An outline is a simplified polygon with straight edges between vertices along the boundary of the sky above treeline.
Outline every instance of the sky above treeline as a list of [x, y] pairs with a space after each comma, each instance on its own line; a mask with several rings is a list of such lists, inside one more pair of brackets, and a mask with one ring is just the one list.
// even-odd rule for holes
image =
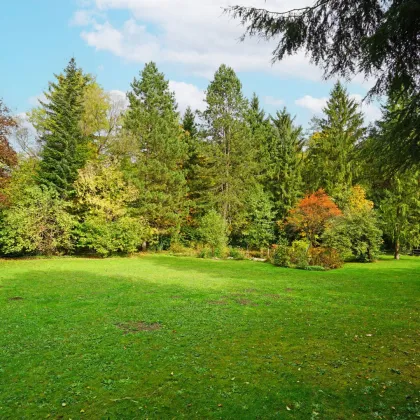
[[[238, 3], [235, 0], [16, 0], [3, 2], [0, 18], [0, 29], [2, 36], [2, 54], [0, 95], [15, 114], [22, 114], [36, 105], [55, 73], [60, 73], [72, 56], [85, 71], [95, 75], [97, 80], [106, 90], [122, 96], [130, 89], [130, 83], [148, 61], [155, 61], [170, 82], [171, 89], [175, 92], [181, 113], [189, 105], [196, 109], [204, 109], [205, 89], [219, 65], [224, 63], [234, 68], [242, 82], [245, 95], [250, 97], [254, 91], [260, 98], [262, 105], [269, 114], [285, 106], [296, 117], [296, 121], [307, 129], [312, 116], [320, 114], [335, 80], [323, 81], [322, 70], [309, 63], [303, 53], [273, 64], [270, 57], [276, 43], [255, 39], [239, 40], [243, 30], [236, 21], [223, 14], [224, 7]], [[315, 0], [238, 0], [239, 4], [252, 5], [275, 11], [283, 11], [312, 4]], [[363, 99], [372, 83], [357, 75], [348, 85], [349, 93], [359, 101]], [[380, 117], [379, 105], [366, 103], [362, 106], [368, 123]]]

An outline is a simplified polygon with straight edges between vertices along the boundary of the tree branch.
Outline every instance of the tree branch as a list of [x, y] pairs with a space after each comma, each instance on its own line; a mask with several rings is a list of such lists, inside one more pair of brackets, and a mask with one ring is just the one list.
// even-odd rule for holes
[[276, 12], [267, 10], [262, 8], [258, 8], [238, 6], [231, 6], [223, 9], [225, 13], [229, 13], [237, 11], [240, 9], [245, 10], [251, 10], [258, 13], [262, 12], [273, 15], [283, 16], [298, 12], [302, 12], [302, 14], [312, 11], [329, 3], [332, 0], [325, 0], [311, 7], [296, 8], [283, 12]]

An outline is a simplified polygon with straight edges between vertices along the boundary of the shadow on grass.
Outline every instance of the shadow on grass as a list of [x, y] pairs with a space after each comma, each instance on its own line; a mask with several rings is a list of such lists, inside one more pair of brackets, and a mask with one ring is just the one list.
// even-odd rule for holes
[[[409, 415], [407, 395], [413, 395], [418, 379], [412, 374], [417, 322], [413, 317], [417, 291], [409, 284], [395, 284], [393, 276], [400, 271], [373, 270], [381, 279], [362, 278], [361, 271], [350, 268], [328, 273], [311, 273], [280, 269], [259, 263], [207, 261], [159, 256], [143, 259], [121, 260], [121, 269], [117, 260], [77, 262], [86, 269], [72, 269], [70, 264], [57, 268], [61, 261], [42, 261], [36, 268], [2, 276], [4, 286], [0, 291], [0, 348], [2, 357], [2, 384], [6, 391], [0, 397], [1, 417], [8, 418], [30, 416], [44, 418], [48, 415], [78, 418], [82, 408], [90, 418], [126, 418], [128, 413], [134, 418], [165, 418], [175, 416], [194, 418], [309, 418], [314, 412], [322, 418], [369, 418], [380, 408], [382, 416], [389, 417], [394, 414]], [[118, 328], [118, 323], [131, 326], [133, 322], [163, 326], [157, 330], [126, 334]], [[130, 261], [134, 267], [130, 275], [124, 274]], [[23, 301], [7, 301], [12, 296], [23, 296]], [[269, 289], [277, 291], [275, 296], [267, 297]], [[211, 304], [224, 298], [226, 305]], [[244, 304], [247, 298], [259, 306]], [[400, 300], [404, 290], [406, 301]], [[271, 306], [263, 306], [269, 299]]]

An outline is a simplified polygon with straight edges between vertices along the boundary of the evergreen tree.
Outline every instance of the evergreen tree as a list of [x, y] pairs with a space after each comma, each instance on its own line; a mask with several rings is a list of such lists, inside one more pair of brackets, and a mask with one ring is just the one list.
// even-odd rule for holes
[[84, 110], [83, 105], [84, 90], [89, 80], [77, 66], [75, 61], [72, 57], [63, 74], [56, 76], [57, 81], [49, 84], [48, 92], [45, 93], [46, 99], [38, 110], [42, 117], [37, 127], [41, 135], [42, 147], [39, 177], [40, 183], [56, 190], [61, 197], [68, 197], [73, 191], [73, 184], [77, 177], [78, 170], [83, 167], [88, 156], [88, 142], [81, 129], [81, 121]]
[[274, 135], [273, 127], [270, 123], [270, 118], [266, 116], [265, 112], [260, 106], [260, 102], [258, 97], [254, 92], [249, 105], [249, 109], [247, 113], [247, 121], [251, 130], [253, 147], [256, 153], [255, 160], [258, 166], [256, 170], [259, 182], [264, 182], [267, 175], [267, 169], [269, 165], [270, 155], [270, 148]]
[[188, 189], [188, 195], [190, 202], [190, 216], [188, 220], [190, 226], [196, 227], [197, 222], [196, 218], [204, 215], [206, 207], [200, 199], [200, 198], [207, 189], [205, 181], [201, 175], [201, 169], [204, 164], [205, 159], [202, 152], [202, 139], [199, 134], [199, 128], [195, 118], [195, 114], [189, 106], [184, 115], [182, 122], [182, 126], [185, 132], [188, 149], [188, 155], [184, 166]]
[[198, 128], [195, 119], [195, 115], [191, 108], [192, 107], [188, 107], [185, 112], [182, 122], [182, 126], [185, 132], [189, 134], [190, 138], [196, 138], [198, 133]]
[[183, 167], [187, 154], [187, 145], [185, 139], [185, 134], [180, 125], [174, 94], [169, 90], [169, 83], [159, 71], [155, 63], [151, 62], [144, 67], [139, 80], [135, 78], [131, 85], [132, 90], [128, 95], [130, 105], [124, 119], [124, 127], [132, 138], [134, 145], [129, 161], [136, 182], [140, 190], [140, 198], [138, 203], [139, 213], [161, 234], [175, 234], [179, 231], [180, 225], [188, 210], [186, 181]]
[[223, 64], [218, 70], [208, 88], [206, 98], [207, 108], [202, 114], [204, 125], [206, 163], [202, 173], [209, 187], [205, 199], [209, 205], [216, 207], [222, 216], [230, 230], [238, 230], [244, 221], [245, 210], [244, 205], [248, 191], [253, 182], [252, 177], [254, 170], [255, 154], [252, 142], [252, 134], [245, 118], [248, 106], [247, 101], [243, 96], [241, 83], [233, 70]]
[[325, 117], [314, 120], [316, 132], [310, 140], [307, 156], [306, 174], [309, 190], [315, 191], [322, 187], [326, 192], [341, 204], [353, 183], [353, 179], [356, 169], [355, 146], [362, 138], [365, 131], [363, 127], [363, 116], [356, 101], [350, 98], [345, 88], [338, 81], [334, 86], [324, 111]]
[[273, 210], [273, 205], [268, 195], [260, 184], [256, 184], [247, 199], [247, 222], [243, 231], [244, 241], [247, 247], [253, 249], [260, 250], [269, 248], [270, 245], [274, 239], [274, 222], [275, 214]]
[[273, 198], [277, 220], [283, 220], [290, 209], [294, 207], [298, 200], [302, 195], [302, 179], [301, 175], [302, 165], [302, 149], [303, 145], [302, 128], [294, 125], [294, 120], [284, 108], [281, 112], [277, 112], [275, 117], [272, 120], [274, 134], [271, 138], [268, 149], [269, 157], [267, 168], [267, 188], [270, 192]]

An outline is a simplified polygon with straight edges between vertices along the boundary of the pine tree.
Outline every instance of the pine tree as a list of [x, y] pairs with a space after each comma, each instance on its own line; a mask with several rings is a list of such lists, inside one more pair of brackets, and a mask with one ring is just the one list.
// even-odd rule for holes
[[163, 234], [175, 234], [179, 231], [180, 225], [188, 210], [186, 181], [183, 167], [187, 154], [187, 145], [185, 139], [185, 134], [179, 122], [179, 116], [174, 95], [169, 89], [169, 84], [163, 74], [159, 72], [154, 62], [145, 65], [139, 79], [135, 78], [131, 85], [132, 90], [128, 95], [130, 105], [124, 119], [124, 127], [132, 138], [134, 143], [134, 149], [130, 161], [135, 162], [133, 166], [136, 182], [140, 189], [141, 197], [138, 203], [139, 213], [147, 219], [151, 226]]
[[195, 115], [191, 108], [192, 107], [188, 107], [185, 112], [182, 122], [182, 126], [184, 130], [184, 131], [188, 133], [190, 138], [196, 138], [198, 133], [198, 128], [195, 119]]
[[310, 140], [307, 156], [306, 175], [308, 182], [308, 187], [312, 192], [322, 188], [341, 204], [352, 185], [356, 169], [355, 146], [362, 138], [365, 132], [363, 127], [364, 119], [357, 102], [349, 97], [348, 92], [338, 81], [332, 91], [324, 111], [325, 116], [320, 119], [315, 119], [314, 123], [316, 131]]
[[200, 175], [200, 170], [203, 163], [203, 157], [201, 151], [201, 140], [199, 136], [199, 129], [195, 119], [195, 114], [189, 106], [183, 116], [182, 127], [186, 135], [186, 141], [188, 148], [188, 155], [184, 165], [185, 173], [188, 189], [188, 195], [191, 202], [190, 211], [190, 216], [194, 218], [198, 214], [202, 214], [201, 208], [197, 208], [197, 203], [202, 193], [206, 188]]
[[233, 70], [223, 64], [218, 70], [208, 88], [206, 97], [207, 109], [201, 114], [204, 122], [205, 148], [206, 163], [203, 169], [203, 175], [209, 187], [205, 198], [209, 205], [215, 206], [222, 216], [230, 230], [239, 229], [244, 220], [244, 206], [249, 189], [252, 184], [255, 165], [255, 154], [252, 142], [252, 133], [245, 119], [248, 106], [247, 101], [243, 96], [241, 83]]
[[82, 134], [81, 121], [83, 113], [83, 102], [84, 90], [89, 80], [77, 66], [73, 57], [65, 69], [63, 74], [56, 76], [57, 81], [49, 84], [48, 92], [45, 93], [46, 101], [42, 102], [39, 111], [43, 114], [42, 124], [40, 128], [42, 147], [39, 177], [40, 183], [56, 190], [61, 197], [68, 197], [73, 191], [73, 184], [77, 177], [78, 170], [84, 166], [88, 155], [88, 145], [87, 138]]
[[302, 178], [301, 174], [302, 166], [302, 150], [303, 144], [302, 127], [294, 125], [294, 120], [284, 108], [281, 112], [277, 112], [275, 117], [272, 120], [274, 134], [271, 138], [268, 149], [269, 158], [268, 158], [266, 186], [273, 198], [277, 220], [282, 220], [287, 214], [290, 209], [294, 207], [298, 200], [302, 195]]

